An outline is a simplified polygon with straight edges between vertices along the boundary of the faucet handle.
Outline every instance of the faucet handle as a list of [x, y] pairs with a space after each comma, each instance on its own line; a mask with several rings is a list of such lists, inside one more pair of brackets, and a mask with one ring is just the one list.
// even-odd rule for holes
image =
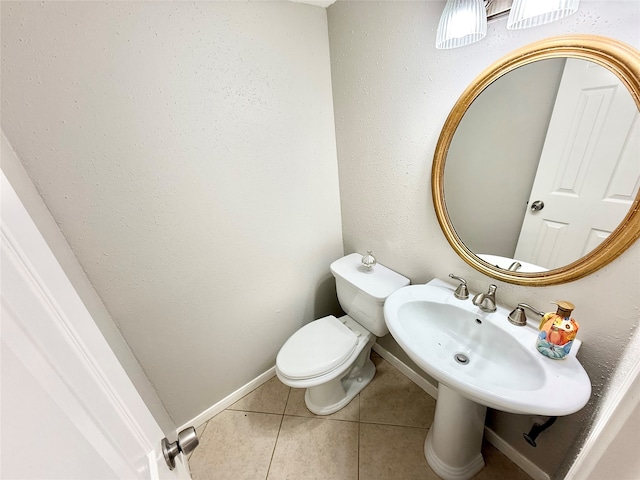
[[449, 275], [450, 278], [457, 280], [461, 282], [454, 292], [454, 296], [459, 299], [464, 300], [468, 298], [469, 294], [466, 281], [464, 278], [456, 276], [451, 273]]
[[508, 320], [513, 324], [517, 326], [522, 326], [526, 325], [527, 321], [526, 314], [524, 310], [525, 308], [529, 310], [542, 318], [546, 313], [539, 311], [530, 305], [523, 303], [519, 303], [515, 309], [507, 316]]

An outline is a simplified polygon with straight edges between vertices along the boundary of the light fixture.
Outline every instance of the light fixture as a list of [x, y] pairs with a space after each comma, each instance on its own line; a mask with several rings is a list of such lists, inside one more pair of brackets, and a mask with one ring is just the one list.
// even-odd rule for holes
[[498, 18], [509, 12], [507, 23], [507, 29], [511, 30], [527, 28], [545, 24], [564, 18], [576, 12], [579, 5], [579, 0], [512, 0], [459, 0], [448, 0], [439, 22], [436, 40], [436, 49], [450, 49], [468, 45], [485, 38], [487, 30], [487, 16], [489, 11], [489, 19]]
[[507, 23], [507, 29], [511, 30], [528, 28], [545, 24], [564, 18], [576, 12], [579, 5], [579, 0], [514, 0], [510, 12]]
[[436, 41], [436, 48], [441, 49], [447, 49], [461, 47], [478, 41], [486, 36], [487, 28], [487, 16], [483, 0], [448, 0], [439, 22]]

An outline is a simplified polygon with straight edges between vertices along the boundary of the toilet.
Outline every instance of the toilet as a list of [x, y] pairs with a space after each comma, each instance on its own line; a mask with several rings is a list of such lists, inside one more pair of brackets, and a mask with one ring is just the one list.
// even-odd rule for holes
[[276, 373], [281, 382], [293, 388], [305, 388], [305, 404], [311, 412], [318, 415], [328, 415], [344, 408], [375, 376], [375, 367], [370, 358], [370, 351], [377, 337], [384, 336], [389, 332], [384, 319], [383, 306], [386, 299], [392, 292], [410, 283], [409, 279], [379, 264], [368, 255], [363, 264], [363, 255], [354, 252], [331, 263], [330, 269], [336, 280], [336, 290], [340, 305], [347, 314], [339, 318], [330, 315], [311, 322], [294, 333], [281, 348], [276, 359]]

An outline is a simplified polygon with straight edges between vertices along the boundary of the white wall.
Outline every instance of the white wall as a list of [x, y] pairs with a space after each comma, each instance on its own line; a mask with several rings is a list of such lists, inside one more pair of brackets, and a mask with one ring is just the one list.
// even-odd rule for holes
[[[435, 277], [444, 278], [451, 272], [466, 277], [473, 291], [485, 290], [494, 281], [473, 270], [454, 253], [441, 232], [433, 210], [430, 186], [431, 162], [440, 130], [452, 106], [468, 84], [490, 64], [518, 47], [555, 35], [573, 33], [590, 33], [613, 37], [640, 48], [640, 2], [582, 1], [578, 13], [559, 22], [522, 31], [507, 31], [505, 17], [489, 24], [487, 37], [479, 43], [455, 50], [441, 51], [434, 48], [437, 23], [445, 2], [336, 2], [328, 11], [345, 253], [372, 248], [380, 262], [410, 277], [414, 283], [425, 282]], [[507, 306], [525, 302], [543, 309], [550, 308], [549, 301], [567, 299], [576, 304], [575, 315], [581, 326], [579, 335], [584, 343], [579, 356], [593, 383], [593, 395], [589, 404], [579, 413], [559, 419], [553, 427], [538, 438], [538, 448], [529, 447], [521, 437], [531, 426], [529, 417], [498, 413], [490, 414], [489, 422], [499, 435], [555, 478], [562, 478], [582, 441], [575, 441], [589, 425], [630, 335], [638, 324], [640, 297], [640, 243], [636, 243], [624, 254], [606, 267], [588, 277], [565, 285], [531, 288], [496, 282], [498, 300]], [[385, 348], [397, 353], [397, 344], [388, 336], [380, 341]]]
[[317, 315], [329, 313], [336, 305], [328, 264], [343, 253], [342, 245], [326, 14], [322, 8], [283, 2], [240, 3], [236, 2], [2, 2], [2, 128], [86, 273], [177, 425], [187, 421], [272, 366], [278, 349], [291, 333]]

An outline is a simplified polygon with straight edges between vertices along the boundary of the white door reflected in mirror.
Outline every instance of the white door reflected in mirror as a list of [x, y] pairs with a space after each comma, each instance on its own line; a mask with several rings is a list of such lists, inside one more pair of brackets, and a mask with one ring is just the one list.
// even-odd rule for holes
[[[534, 62], [510, 72], [489, 85], [469, 107], [454, 134], [445, 167], [445, 194], [448, 214], [460, 238], [470, 251], [516, 259], [549, 269], [560, 268], [581, 258], [598, 246], [622, 221], [636, 197], [640, 180], [640, 126], [638, 110], [629, 91], [614, 73], [594, 62], [571, 58], [555, 58]], [[532, 210], [533, 201], [540, 201], [544, 208]]]
[[519, 259], [551, 269], [563, 266], [587, 254], [600, 244], [618, 225], [633, 203], [640, 183], [640, 131], [639, 113], [628, 91], [613, 73], [598, 64], [576, 59], [567, 59], [528, 204], [533, 205], [534, 200], [544, 202], [544, 209], [526, 209], [522, 228], [514, 256]]

